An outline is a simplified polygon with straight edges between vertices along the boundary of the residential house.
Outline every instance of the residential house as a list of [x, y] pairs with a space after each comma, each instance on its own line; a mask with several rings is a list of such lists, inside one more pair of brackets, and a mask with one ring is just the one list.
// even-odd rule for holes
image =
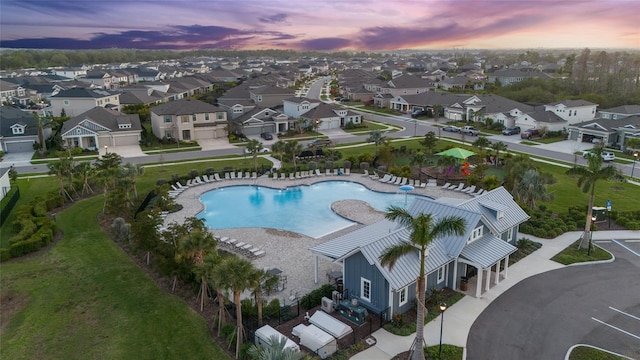
[[295, 91], [293, 89], [285, 88], [281, 88], [274, 86], [270, 86], [267, 85], [249, 89], [250, 96], [256, 105], [260, 107], [271, 107], [282, 106], [283, 100], [291, 97], [295, 95]]
[[51, 106], [51, 110], [54, 116], [61, 116], [63, 110], [66, 115], [70, 117], [74, 117], [79, 115], [96, 107], [105, 107], [116, 111], [120, 111], [120, 102], [119, 100], [120, 92], [106, 90], [104, 89], [92, 89], [80, 87], [75, 87], [69, 89], [63, 90], [50, 97]]
[[238, 117], [229, 120], [229, 124], [233, 126], [233, 131], [237, 134], [242, 134], [246, 136], [255, 136], [264, 132], [277, 133], [286, 133], [290, 126], [291, 118], [284, 114], [270, 108], [258, 108], [256, 107]]
[[1, 200], [8, 194], [11, 189], [11, 184], [9, 174], [10, 168], [0, 168], [0, 200]]
[[[481, 297], [482, 293], [490, 290], [492, 279], [494, 285], [507, 278], [509, 256], [517, 250], [516, 244], [519, 225], [530, 217], [520, 208], [506, 189], [501, 187], [457, 204], [428, 199], [416, 199], [407, 210], [414, 216], [420, 213], [431, 214], [437, 219], [446, 216], [459, 216], [465, 220], [466, 226], [463, 236], [450, 236], [435, 239], [428, 248], [428, 254], [424, 263], [427, 276], [426, 289], [440, 289], [445, 287], [457, 290], [462, 277], [476, 279], [476, 297]], [[420, 256], [418, 251], [400, 258], [392, 269], [381, 265], [379, 258], [387, 248], [408, 240], [410, 233], [409, 229], [387, 220], [383, 220], [310, 248], [315, 258], [317, 282], [317, 266], [320, 258], [340, 264], [342, 268], [345, 296], [358, 300], [359, 304], [375, 314], [383, 314], [388, 320], [395, 314], [406, 312], [414, 306], [416, 283], [420, 267]]]
[[153, 133], [156, 137], [161, 138], [178, 139], [182, 141], [189, 141], [193, 140], [222, 138], [226, 136], [226, 128], [228, 124], [226, 111], [216, 106], [191, 98], [187, 98], [158, 105], [150, 109], [152, 127]]
[[134, 145], [139, 145], [141, 138], [141, 134], [142, 128], [138, 114], [123, 114], [115, 110], [109, 109], [102, 107], [95, 107], [64, 122], [60, 131], [64, 148], [80, 148], [92, 150], [98, 150], [104, 147], [112, 147]]
[[22, 86], [18, 84], [4, 80], [0, 80], [0, 103], [4, 104], [7, 103], [13, 103], [17, 104], [21, 102], [18, 100], [27, 97], [27, 90]]
[[[0, 140], [1, 150], [6, 153], [17, 152], [34, 152], [33, 145], [39, 142], [38, 135], [38, 125], [32, 114], [10, 106], [0, 106]], [[51, 133], [51, 128], [44, 128], [44, 135], [45, 139], [49, 137]]]
[[621, 119], [635, 115], [640, 116], [640, 105], [624, 105], [608, 109], [604, 109], [598, 110], [599, 118], [606, 119]]
[[503, 86], [520, 82], [526, 79], [535, 78], [547, 79], [551, 79], [552, 77], [546, 73], [541, 72], [537, 71], [524, 71], [516, 69], [500, 69], [488, 74], [487, 82], [492, 83], [498, 82]]
[[88, 71], [85, 77], [78, 78], [77, 80], [84, 82], [95, 87], [101, 88], [109, 90], [117, 87], [118, 81], [106, 70], [97, 69]]
[[283, 112], [290, 117], [296, 119], [301, 118], [302, 114], [306, 113], [313, 108], [317, 107], [321, 104], [320, 100], [305, 98], [307, 97], [291, 97], [283, 100]]
[[544, 105], [544, 110], [552, 112], [570, 124], [573, 124], [591, 120], [595, 118], [598, 104], [596, 104], [583, 100], [565, 100], [560, 102]]
[[339, 129], [349, 123], [358, 124], [362, 124], [362, 115], [354, 112], [346, 108], [338, 107], [324, 103], [319, 103], [317, 106], [313, 107], [306, 112], [302, 114], [298, 117], [304, 121], [304, 126], [312, 126], [316, 121], [319, 130]]
[[54, 69], [53, 72], [56, 75], [71, 79], [76, 79], [87, 76], [87, 70], [89, 70], [85, 67], [72, 67], [70, 68], [66, 68]]
[[575, 141], [592, 143], [596, 142], [604, 144], [606, 146], [618, 147], [624, 150], [624, 146], [627, 139], [632, 138], [640, 138], [640, 115], [633, 115], [622, 118], [601, 118], [572, 125], [568, 127], [568, 138]]
[[[562, 131], [567, 129], [569, 122], [562, 118], [552, 111], [547, 111], [544, 106], [536, 106], [533, 111], [517, 114], [513, 122], [504, 123], [506, 126], [519, 126], [522, 130], [531, 129], [545, 129], [549, 131]], [[511, 123], [512, 125], [506, 125]]]

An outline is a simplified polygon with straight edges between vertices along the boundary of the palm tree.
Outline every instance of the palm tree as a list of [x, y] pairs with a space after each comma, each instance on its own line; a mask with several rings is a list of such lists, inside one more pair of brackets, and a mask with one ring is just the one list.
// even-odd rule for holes
[[277, 153], [279, 155], [279, 159], [282, 164], [283, 160], [283, 157], [286, 153], [286, 142], [282, 140], [279, 140], [273, 144], [271, 148], [271, 149], [273, 153]]
[[199, 279], [201, 283], [198, 295], [200, 299], [200, 306], [202, 312], [204, 309], [204, 304], [208, 294], [207, 277], [207, 273], [203, 269], [204, 258], [206, 254], [211, 253], [216, 251], [216, 242], [212, 234], [204, 228], [195, 228], [188, 232], [178, 243], [180, 250], [178, 253], [178, 261], [182, 257], [193, 262], [194, 267], [192, 271]]
[[442, 156], [438, 158], [437, 165], [443, 170], [441, 171], [445, 173], [445, 177], [448, 177], [449, 169], [449, 168], [454, 167], [454, 170], [457, 174], [458, 170], [458, 160], [455, 158], [451, 156]]
[[73, 168], [73, 172], [76, 176], [80, 178], [82, 182], [82, 195], [86, 194], [93, 194], [94, 192], [89, 184], [89, 179], [94, 175], [94, 170], [90, 162], [80, 162]]
[[296, 159], [298, 155], [302, 152], [303, 147], [296, 140], [292, 140], [292, 141], [287, 142], [285, 147], [286, 151], [286, 152], [292, 159], [294, 170], [295, 172], [296, 166]]
[[591, 237], [592, 209], [594, 204], [596, 184], [598, 180], [620, 180], [622, 177], [618, 170], [612, 165], [608, 165], [602, 168], [603, 160], [601, 156], [603, 149], [602, 147], [596, 147], [592, 153], [586, 156], [587, 162], [587, 167], [575, 166], [566, 172], [567, 175], [578, 176], [577, 186], [581, 188], [583, 193], [589, 193], [589, 199], [585, 229], [580, 246], [581, 249], [588, 245], [589, 250], [591, 247]]
[[132, 189], [134, 194], [134, 198], [137, 202], [138, 197], [136, 184], [137, 176], [144, 174], [144, 167], [138, 164], [127, 163], [123, 167], [123, 175], [128, 177], [130, 185], [129, 185]]
[[424, 153], [417, 152], [417, 153], [412, 156], [410, 163], [412, 165], [417, 165], [417, 173], [420, 174], [420, 170], [426, 161], [426, 157]]
[[248, 353], [252, 359], [257, 360], [298, 360], [303, 358], [303, 353], [290, 348], [286, 348], [287, 338], [283, 336], [272, 335], [269, 340], [270, 346], [266, 347], [263, 347], [259, 345], [253, 345], [248, 351]]
[[44, 133], [46, 128], [52, 128], [55, 124], [51, 119], [41, 116], [34, 112], [32, 115], [36, 123], [38, 135], [38, 140], [41, 146], [40, 149], [40, 154], [43, 155], [47, 154], [46, 140], [44, 137]]
[[216, 269], [215, 273], [218, 278], [223, 279], [224, 287], [231, 290], [236, 308], [237, 334], [236, 339], [236, 358], [239, 358], [240, 349], [243, 339], [242, 307], [240, 297], [242, 292], [250, 288], [255, 278], [255, 269], [250, 261], [234, 256], [226, 258]]
[[632, 149], [637, 151], [638, 150], [640, 149], [640, 138], [628, 138], [625, 142], [625, 151]]
[[382, 266], [387, 266], [391, 272], [397, 260], [407, 255], [415, 253], [417, 248], [420, 255], [420, 265], [417, 288], [418, 294], [416, 337], [411, 347], [412, 359], [424, 360], [423, 344], [424, 340], [424, 319], [426, 311], [425, 305], [426, 289], [426, 280], [425, 265], [428, 246], [433, 240], [453, 235], [463, 236], [466, 226], [465, 219], [455, 216], [440, 217], [436, 222], [431, 214], [420, 213], [415, 217], [405, 209], [397, 206], [392, 206], [387, 209], [385, 217], [390, 220], [398, 222], [410, 230], [410, 238], [384, 250], [379, 259]]
[[535, 209], [538, 201], [549, 201], [553, 199], [553, 194], [547, 192], [547, 185], [544, 179], [536, 169], [529, 169], [522, 175], [522, 179], [517, 183], [514, 189], [514, 196], [525, 204], [531, 209]]
[[[440, 115], [443, 109], [443, 106], [439, 104], [437, 104], [433, 106], [433, 115], [435, 124], [437, 125]], [[441, 136], [441, 127], [437, 126], [438, 130], [438, 138], [442, 137]]]
[[261, 269], [256, 269], [251, 287], [252, 291], [252, 294], [255, 298], [257, 308], [258, 316], [258, 326], [262, 326], [263, 318], [263, 292], [269, 292], [276, 288], [280, 279], [276, 276], [271, 274], [265, 270]]
[[384, 143], [387, 139], [380, 130], [374, 130], [370, 132], [370, 135], [366, 142], [373, 142], [375, 145], [375, 154], [377, 157], [378, 153], [378, 146]]
[[506, 144], [501, 141], [498, 141], [491, 146], [492, 149], [496, 151], [496, 158], [495, 162], [497, 167], [500, 163], [499, 158], [500, 151], [506, 151], [508, 147]]
[[64, 182], [63, 180], [66, 175], [66, 169], [67, 165], [66, 165], [61, 158], [60, 160], [53, 162], [49, 162], [47, 165], [49, 169], [49, 174], [54, 175], [57, 177], [59, 188], [59, 192], [61, 196], [66, 197], [73, 202], [73, 198], [70, 195], [65, 188]]
[[249, 139], [246, 144], [245, 147], [247, 152], [252, 155], [254, 163], [254, 169], [257, 173], [257, 158], [260, 151], [263, 147], [263, 144], [259, 141], [255, 139]]

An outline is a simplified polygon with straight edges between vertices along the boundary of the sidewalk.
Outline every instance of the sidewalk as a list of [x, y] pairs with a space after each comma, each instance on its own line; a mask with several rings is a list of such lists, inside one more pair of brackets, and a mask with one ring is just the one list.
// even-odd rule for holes
[[[508, 268], [508, 278], [493, 286], [478, 299], [470, 296], [466, 296], [448, 309], [445, 312], [443, 332], [443, 344], [449, 344], [465, 348], [463, 358], [466, 359], [466, 344], [470, 329], [476, 319], [490, 303], [510, 288], [526, 278], [545, 272], [563, 267], [563, 265], [549, 259], [578, 239], [582, 232], [575, 231], [566, 233], [554, 239], [541, 239], [525, 234], [520, 234], [519, 238], [524, 237], [543, 244], [541, 248]], [[414, 335], [404, 337], [391, 334], [384, 329], [380, 329], [372, 334], [377, 341], [376, 345], [355, 355], [350, 359], [359, 360], [367, 360], [390, 359], [397, 354], [408, 350], [414, 339]], [[640, 231], [595, 231], [592, 240], [619, 239], [640, 239]], [[439, 344], [441, 316], [438, 317], [425, 325], [424, 332], [426, 344], [430, 346]]]

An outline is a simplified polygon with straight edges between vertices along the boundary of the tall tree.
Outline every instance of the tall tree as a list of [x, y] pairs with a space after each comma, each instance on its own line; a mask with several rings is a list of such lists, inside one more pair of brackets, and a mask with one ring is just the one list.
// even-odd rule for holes
[[278, 140], [272, 145], [271, 149], [273, 153], [278, 154], [280, 162], [282, 163], [283, 162], [283, 158], [286, 153], [287, 147], [286, 148], [287, 143], [286, 142], [282, 140]]
[[259, 140], [253, 139], [249, 139], [246, 144], [245, 147], [247, 152], [252, 155], [252, 156], [254, 163], [254, 171], [258, 172], [257, 171], [257, 158], [260, 151], [263, 147], [263, 145]]
[[491, 148], [496, 151], [496, 155], [495, 164], [497, 166], [499, 166], [500, 162], [500, 158], [499, 156], [501, 151], [506, 151], [508, 147], [504, 142], [500, 141], [496, 142], [497, 143], [492, 144]]
[[430, 243], [436, 239], [453, 235], [463, 236], [467, 224], [463, 218], [455, 216], [446, 216], [435, 220], [432, 214], [419, 213], [415, 216], [402, 207], [390, 206], [385, 216], [389, 220], [396, 221], [410, 230], [409, 238], [395, 245], [385, 249], [379, 258], [381, 265], [393, 270], [395, 263], [404, 256], [415, 253], [417, 248], [420, 257], [419, 274], [417, 281], [417, 312], [416, 337], [411, 347], [412, 359], [421, 360], [425, 359], [423, 350], [424, 338], [424, 318], [426, 314], [425, 300], [426, 296], [426, 277], [425, 264], [428, 254], [427, 249]]
[[537, 205], [539, 201], [549, 201], [553, 199], [553, 194], [547, 192], [547, 184], [544, 179], [536, 169], [528, 169], [523, 175], [521, 180], [517, 184], [514, 190], [514, 196], [532, 210], [536, 209]]
[[[439, 119], [442, 114], [443, 108], [443, 106], [439, 104], [437, 104], [433, 106], [433, 116], [435, 124], [437, 125]], [[441, 136], [441, 127], [438, 126], [438, 138], [442, 137]]]
[[80, 178], [82, 185], [81, 195], [88, 194], [93, 194], [94, 192], [89, 183], [90, 179], [91, 179], [95, 172], [93, 167], [91, 163], [87, 161], [83, 162], [79, 162], [73, 169], [73, 172], [76, 177]]
[[47, 165], [49, 169], [49, 174], [55, 175], [58, 181], [60, 195], [67, 198], [73, 202], [73, 198], [71, 196], [67, 191], [64, 184], [64, 179], [67, 173], [67, 164], [61, 159], [57, 160], [59, 161], [49, 162]]
[[244, 332], [242, 318], [242, 314], [241, 293], [250, 288], [255, 278], [255, 270], [251, 262], [245, 259], [233, 256], [228, 257], [217, 267], [215, 272], [217, 277], [224, 280], [225, 288], [231, 290], [236, 310], [237, 333], [236, 340], [236, 358], [239, 358], [241, 345], [243, 341]]
[[582, 248], [586, 247], [591, 248], [591, 238], [592, 210], [595, 199], [595, 193], [596, 185], [599, 180], [621, 180], [621, 176], [618, 170], [612, 165], [603, 166], [603, 159], [601, 156], [603, 149], [602, 147], [596, 147], [593, 152], [587, 155], [586, 158], [588, 163], [586, 167], [580, 166], [575, 166], [567, 171], [567, 175], [578, 176], [577, 186], [581, 188], [583, 193], [589, 193], [589, 198], [585, 228], [580, 246]]
[[277, 287], [279, 281], [278, 277], [262, 269], [255, 269], [252, 279], [251, 289], [256, 303], [258, 315], [258, 326], [262, 326], [263, 320], [263, 293], [266, 292], [268, 293], [273, 290]]
[[370, 132], [370, 135], [366, 142], [373, 142], [375, 146], [375, 154], [377, 157], [378, 153], [378, 146], [386, 142], [387, 139], [380, 130], [374, 130]]
[[432, 155], [435, 148], [437, 144], [438, 140], [436, 137], [434, 132], [430, 131], [425, 134], [425, 135], [421, 142], [421, 145], [423, 145], [427, 151], [428, 155]]
[[38, 139], [40, 146], [40, 154], [44, 156], [47, 152], [46, 140], [44, 135], [45, 129], [55, 126], [55, 123], [49, 118], [41, 116], [34, 112], [32, 115], [36, 123], [35, 126], [37, 127]]
[[200, 308], [203, 312], [205, 302], [208, 297], [208, 293], [207, 272], [204, 266], [203, 267], [205, 255], [216, 251], [216, 242], [212, 234], [202, 226], [194, 229], [185, 234], [183, 238], [179, 240], [180, 251], [177, 256], [182, 256], [193, 263], [193, 273], [200, 282], [200, 290], [198, 294], [200, 301]]
[[302, 151], [303, 147], [296, 140], [292, 140], [292, 141], [287, 142], [285, 147], [286, 149], [286, 153], [291, 157], [293, 164], [294, 170], [294, 172], [297, 167], [296, 163], [297, 157]]

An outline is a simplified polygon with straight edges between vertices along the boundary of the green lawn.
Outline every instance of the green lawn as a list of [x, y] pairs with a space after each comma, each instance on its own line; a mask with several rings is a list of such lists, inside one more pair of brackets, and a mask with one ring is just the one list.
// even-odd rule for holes
[[567, 265], [571, 264], [591, 261], [595, 261], [608, 260], [612, 258], [612, 255], [606, 251], [596, 246], [593, 246], [589, 255], [587, 250], [578, 248], [580, 240], [578, 240], [570, 245], [551, 259], [552, 260], [562, 264]]
[[569, 356], [569, 360], [622, 360], [622, 357], [605, 352], [604, 351], [584, 346], [579, 346], [572, 350]]
[[150, 277], [134, 264], [124, 252], [102, 232], [95, 219], [102, 204], [102, 197], [97, 197], [79, 202], [69, 209], [58, 214], [57, 219], [64, 236], [60, 242], [34, 256], [11, 261], [1, 265], [0, 280], [3, 306], [2, 357], [8, 359], [175, 359], [223, 359], [228, 358], [211, 337], [205, 321], [177, 297], [166, 294]]

